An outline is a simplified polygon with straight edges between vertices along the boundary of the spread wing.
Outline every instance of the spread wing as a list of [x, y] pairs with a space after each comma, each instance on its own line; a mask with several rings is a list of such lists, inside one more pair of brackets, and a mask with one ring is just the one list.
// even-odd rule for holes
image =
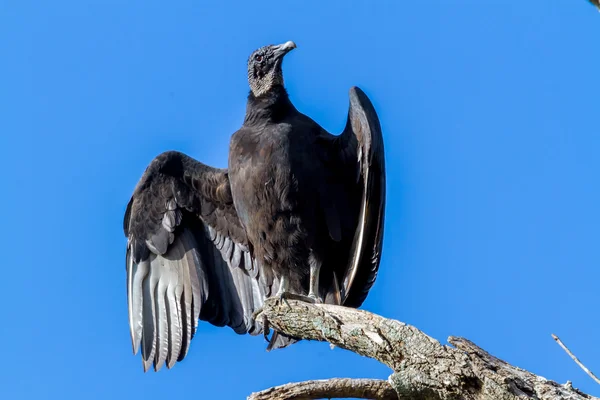
[[[379, 267], [383, 237], [386, 189], [386, 181], [383, 139], [379, 119], [371, 102], [361, 89], [354, 87], [349, 92], [350, 102], [347, 124], [340, 136], [326, 135], [334, 154], [328, 168], [334, 176], [331, 180], [336, 182], [327, 194], [330, 204], [325, 210], [328, 226], [332, 237], [339, 236], [343, 252], [347, 257], [335, 257], [338, 261], [334, 267], [340, 288], [342, 305], [358, 308], [364, 301], [376, 278]], [[334, 232], [338, 229], [342, 232], [338, 235]]]
[[237, 333], [260, 334], [263, 328], [251, 316], [278, 285], [270, 271], [260, 269], [251, 254], [244, 230], [241, 226], [232, 201], [227, 171], [209, 167], [179, 152], [166, 152], [155, 158], [148, 167], [135, 189], [124, 216], [124, 232], [128, 239], [126, 261], [129, 322], [134, 355], [141, 346], [144, 371], [148, 370], [152, 364], [157, 372], [165, 362], [169, 368], [185, 357], [197, 328], [199, 318], [218, 326], [230, 326]]

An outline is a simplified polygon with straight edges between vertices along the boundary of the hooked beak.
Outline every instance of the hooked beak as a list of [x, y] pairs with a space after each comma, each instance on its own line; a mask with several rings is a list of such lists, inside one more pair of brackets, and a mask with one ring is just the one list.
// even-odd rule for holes
[[292, 50], [296, 48], [296, 44], [292, 41], [287, 41], [286, 43], [275, 46], [274, 47], [274, 54], [276, 59], [278, 59], [282, 57]]

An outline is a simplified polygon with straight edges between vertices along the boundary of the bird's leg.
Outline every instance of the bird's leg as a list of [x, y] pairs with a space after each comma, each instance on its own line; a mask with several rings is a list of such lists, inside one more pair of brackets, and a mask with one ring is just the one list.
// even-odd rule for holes
[[292, 293], [288, 291], [289, 282], [287, 277], [282, 276], [280, 280], [280, 286], [278, 291], [274, 297], [276, 297], [281, 301], [283, 301], [290, 309], [291, 307], [287, 300], [295, 300], [312, 303], [316, 302], [314, 298], [308, 296]]
[[286, 276], [282, 275], [280, 281], [279, 289], [277, 293], [276, 294], [280, 299], [288, 289], [288, 280]]
[[321, 264], [322, 263], [313, 256], [312, 252], [309, 258], [310, 269], [309, 288], [309, 292], [308, 297], [313, 299], [317, 304], [322, 302], [319, 296], [319, 279]]
[[287, 297], [291, 294], [287, 292], [289, 284], [288, 278], [284, 275], [282, 275], [280, 279], [280, 284], [278, 292], [276, 293], [276, 297], [278, 297], [280, 301], [284, 301], [288, 308], [292, 308], [291, 307], [287, 301]]
[[276, 296], [277, 296], [289, 306], [286, 300], [296, 300], [314, 304], [323, 303], [319, 296], [319, 275], [321, 264], [311, 253], [309, 260], [310, 269], [309, 286], [309, 296], [287, 292], [287, 280], [282, 279], [279, 290]]

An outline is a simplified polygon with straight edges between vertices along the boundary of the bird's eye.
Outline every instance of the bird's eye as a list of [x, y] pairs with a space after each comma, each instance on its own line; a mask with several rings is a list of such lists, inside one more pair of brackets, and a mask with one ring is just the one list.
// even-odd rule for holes
[[258, 62], [262, 62], [263, 60], [263, 56], [259, 54], [258, 53], [255, 57], [255, 60]]

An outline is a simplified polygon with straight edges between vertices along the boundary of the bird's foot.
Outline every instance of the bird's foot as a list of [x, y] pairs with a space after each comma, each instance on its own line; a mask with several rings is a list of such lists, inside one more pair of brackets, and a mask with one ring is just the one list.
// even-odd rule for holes
[[318, 296], [313, 293], [309, 293], [308, 298], [309, 298], [313, 300], [313, 304], [323, 304], [323, 302]]
[[[319, 297], [312, 293], [307, 296], [288, 292], [281, 292], [272, 297], [278, 299], [279, 302], [284, 302], [290, 309], [291, 307], [287, 300], [295, 300], [304, 302], [312, 304], [322, 304], [323, 302]], [[264, 306], [254, 311], [252, 315], [252, 319], [256, 320], [258, 316], [263, 312]]]
[[323, 302], [314, 294], [310, 294], [307, 296], [288, 292], [284, 292], [279, 295], [279, 299], [285, 302], [289, 307], [289, 302], [288, 304], [287, 300], [295, 300], [304, 302], [312, 304], [319, 304]]
[[[270, 329], [270, 324], [268, 319], [266, 315], [262, 315], [262, 319], [263, 335], [264, 339], [269, 343], [271, 343], [271, 339], [269, 339]], [[263, 307], [261, 307], [255, 311], [252, 315], [252, 320], [257, 320], [258, 318], [261, 314], [263, 310]]]

